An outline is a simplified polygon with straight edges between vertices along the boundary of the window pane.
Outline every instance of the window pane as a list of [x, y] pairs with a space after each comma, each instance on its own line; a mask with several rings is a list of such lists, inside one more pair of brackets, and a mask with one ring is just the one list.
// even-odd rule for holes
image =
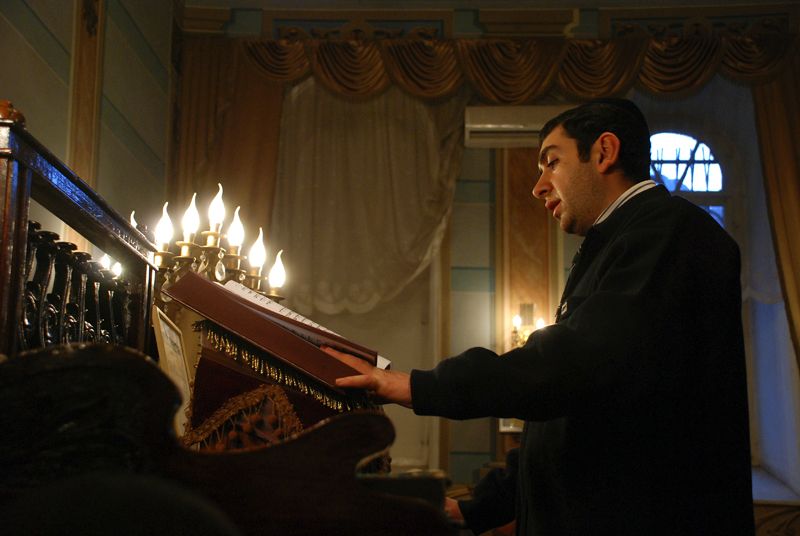
[[722, 190], [722, 174], [721, 169], [719, 164], [712, 164], [709, 166], [708, 181], [708, 191], [718, 192]]
[[695, 163], [693, 166], [693, 175], [694, 179], [691, 190], [696, 191], [708, 191], [707, 184], [707, 165], [703, 163]]
[[671, 191], [697, 192], [722, 191], [723, 186], [721, 169], [709, 146], [687, 135], [670, 132], [664, 132], [651, 135], [651, 176], [655, 181], [663, 184]]

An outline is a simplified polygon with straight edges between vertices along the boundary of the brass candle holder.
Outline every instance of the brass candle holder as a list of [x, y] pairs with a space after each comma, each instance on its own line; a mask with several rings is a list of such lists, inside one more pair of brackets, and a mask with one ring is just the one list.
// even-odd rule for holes
[[229, 245], [228, 250], [224, 255], [222, 261], [225, 268], [225, 280], [227, 281], [232, 280], [237, 282], [241, 282], [244, 280], [246, 272], [241, 267], [242, 260], [246, 259], [246, 257], [240, 254], [240, 246], [233, 245]]
[[201, 254], [200, 256], [201, 262], [197, 272], [211, 280], [221, 282], [225, 279], [225, 267], [222, 261], [225, 251], [220, 245], [221, 231], [222, 223], [213, 223], [210, 230], [201, 232], [201, 236], [205, 238], [205, 245], [200, 245]]
[[256, 267], [251, 267], [244, 275], [244, 285], [251, 289], [263, 295], [267, 294], [261, 290], [262, 282], [266, 280], [266, 277], [261, 275], [262, 269], [260, 265]]
[[157, 268], [155, 284], [155, 301], [158, 306], [164, 309], [166, 305], [172, 299], [161, 292], [164, 288], [168, 287], [174, 267], [173, 263], [174, 253], [167, 251], [157, 251], [154, 256], [154, 263]]
[[221, 282], [225, 280], [226, 273], [225, 266], [222, 261], [225, 254], [225, 250], [218, 246], [200, 246], [201, 252], [201, 264], [197, 271], [202, 275], [211, 280]]
[[177, 241], [176, 244], [180, 249], [180, 255], [174, 257], [175, 267], [176, 273], [181, 274], [188, 270], [196, 270], [198, 258], [201, 255], [200, 248], [194, 241], [194, 234], [188, 235], [188, 240], [181, 241]]
[[201, 236], [205, 237], [205, 246], [200, 247], [220, 247], [220, 243], [221, 231], [222, 224], [214, 224], [210, 230], [201, 232]]
[[154, 263], [159, 272], [166, 271], [170, 271], [172, 267], [173, 260], [175, 256], [172, 252], [168, 251], [156, 251], [154, 258]]
[[285, 297], [279, 294], [278, 295], [279, 289], [277, 288], [271, 287], [268, 293], [265, 293], [266, 297], [267, 297], [274, 301], [280, 303], [283, 299], [284, 301]]

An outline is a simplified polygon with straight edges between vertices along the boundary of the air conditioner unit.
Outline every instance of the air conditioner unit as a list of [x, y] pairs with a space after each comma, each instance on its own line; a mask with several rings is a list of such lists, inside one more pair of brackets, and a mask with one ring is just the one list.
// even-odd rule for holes
[[465, 146], [475, 148], [532, 147], [538, 147], [539, 143], [538, 136], [541, 129], [548, 120], [566, 110], [572, 108], [574, 104], [559, 105], [513, 106], [467, 106], [465, 112]]

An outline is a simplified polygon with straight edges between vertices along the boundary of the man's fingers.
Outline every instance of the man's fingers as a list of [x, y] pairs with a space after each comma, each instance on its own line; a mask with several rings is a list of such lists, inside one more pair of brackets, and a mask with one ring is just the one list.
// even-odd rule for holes
[[352, 355], [339, 351], [327, 346], [322, 346], [321, 348], [324, 352], [363, 374], [367, 374], [373, 367], [362, 360]]
[[374, 379], [366, 375], [358, 375], [356, 376], [349, 376], [336, 379], [336, 385], [340, 387], [349, 388], [354, 388], [370, 390], [374, 388]]

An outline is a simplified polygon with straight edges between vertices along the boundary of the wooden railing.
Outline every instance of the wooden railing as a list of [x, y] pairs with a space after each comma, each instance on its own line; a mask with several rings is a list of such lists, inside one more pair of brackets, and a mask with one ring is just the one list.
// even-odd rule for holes
[[[25, 130], [24, 117], [7, 101], [0, 101], [0, 181], [3, 187], [0, 215], [0, 354], [13, 355], [25, 350], [75, 342], [106, 342], [128, 346], [152, 355], [150, 320], [156, 269], [148, 257], [156, 250], [146, 237], [115, 211], [94, 191]], [[77, 251], [73, 243], [59, 241], [59, 235], [29, 220], [30, 200], [34, 200], [98, 248], [120, 262], [124, 268], [124, 276], [116, 279], [86, 252]]]

